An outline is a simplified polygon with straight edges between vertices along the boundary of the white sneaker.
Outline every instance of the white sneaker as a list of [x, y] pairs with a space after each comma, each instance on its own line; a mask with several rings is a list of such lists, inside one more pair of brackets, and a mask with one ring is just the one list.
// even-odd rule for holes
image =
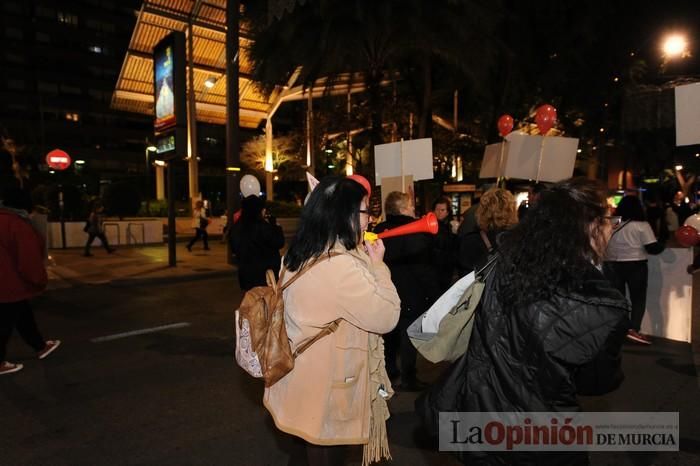
[[43, 359], [45, 358], [54, 351], [60, 346], [61, 342], [60, 340], [47, 340], [45, 348], [38, 353], [38, 357], [39, 359]]
[[3, 361], [0, 365], [0, 375], [3, 375], [12, 373], [17, 372], [23, 369], [23, 365], [18, 363], [11, 363], [7, 361]]

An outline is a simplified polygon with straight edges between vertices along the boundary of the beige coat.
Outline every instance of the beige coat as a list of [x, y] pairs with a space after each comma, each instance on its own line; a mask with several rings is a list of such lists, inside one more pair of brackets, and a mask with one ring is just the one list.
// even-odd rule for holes
[[[323, 259], [301, 277], [284, 292], [286, 326], [293, 350], [301, 342], [317, 334], [322, 327], [340, 318], [344, 319], [336, 332], [317, 341], [296, 359], [294, 369], [273, 386], [265, 390], [263, 402], [280, 430], [302, 438], [311, 443], [321, 445], [363, 444], [368, 442], [370, 410], [368, 356], [368, 333], [384, 334], [392, 330], [399, 320], [400, 300], [385, 264], [373, 265], [365, 252], [358, 250], [348, 251], [338, 245], [334, 250], [345, 254]], [[289, 272], [285, 272], [285, 280], [294, 275]]]

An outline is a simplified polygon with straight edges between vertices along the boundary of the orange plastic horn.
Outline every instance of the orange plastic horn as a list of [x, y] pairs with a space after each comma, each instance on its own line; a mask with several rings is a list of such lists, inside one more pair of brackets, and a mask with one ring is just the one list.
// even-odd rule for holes
[[397, 227], [377, 234], [370, 232], [365, 232], [364, 237], [365, 241], [375, 241], [376, 239], [380, 239], [418, 233], [426, 233], [437, 234], [439, 226], [438, 225], [438, 221], [434, 213], [430, 212], [422, 218], [408, 224]]
[[438, 225], [438, 221], [434, 213], [431, 212], [423, 217], [413, 222], [382, 232], [377, 235], [379, 239], [418, 233], [426, 233], [437, 234], [439, 226]]

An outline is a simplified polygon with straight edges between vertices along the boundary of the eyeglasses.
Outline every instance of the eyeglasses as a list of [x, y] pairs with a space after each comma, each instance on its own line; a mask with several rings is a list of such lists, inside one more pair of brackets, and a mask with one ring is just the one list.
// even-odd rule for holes
[[603, 216], [604, 219], [608, 220], [613, 227], [617, 227], [621, 224], [622, 220], [621, 216]]

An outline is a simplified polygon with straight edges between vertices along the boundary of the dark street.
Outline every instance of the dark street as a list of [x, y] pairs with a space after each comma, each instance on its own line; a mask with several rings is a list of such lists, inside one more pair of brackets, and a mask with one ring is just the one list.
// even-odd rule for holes
[[[90, 286], [51, 291], [35, 302], [37, 320], [47, 338], [62, 338], [63, 346], [43, 362], [38, 360], [16, 335], [10, 340], [9, 357], [25, 364], [24, 371], [0, 379], [0, 420], [6, 430], [0, 448], [0, 462], [3, 466], [40, 465], [286, 465], [288, 440], [280, 440], [261, 403], [262, 385], [239, 370], [233, 359], [232, 310], [241, 298], [236, 279], [226, 278], [157, 285], [121, 286]], [[626, 381], [621, 389], [605, 397], [583, 399], [587, 410], [656, 411], [681, 411], [681, 454], [646, 455], [600, 454], [592, 456], [593, 464], [668, 465], [688, 465], [700, 463], [700, 408], [698, 404], [698, 385], [689, 344], [660, 341], [649, 347], [626, 345], [625, 354]], [[413, 413], [414, 394], [399, 393], [391, 403], [392, 417], [388, 425], [394, 462], [398, 465], [457, 465], [450, 456], [417, 447], [413, 433], [418, 423]], [[97, 338], [174, 324], [181, 324], [157, 332], [92, 342]], [[437, 375], [437, 369], [423, 366], [420, 374], [426, 381]], [[359, 464], [359, 455], [351, 464]]]

